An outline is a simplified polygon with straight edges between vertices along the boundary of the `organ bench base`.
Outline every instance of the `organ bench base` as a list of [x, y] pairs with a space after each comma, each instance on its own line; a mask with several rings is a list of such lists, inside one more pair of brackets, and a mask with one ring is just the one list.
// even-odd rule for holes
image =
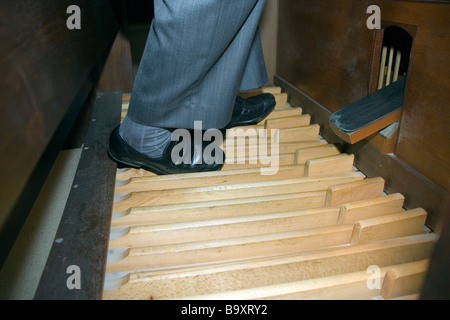
[[[225, 164], [222, 171], [161, 176], [142, 170], [117, 168], [106, 156], [107, 140], [111, 131], [126, 114], [129, 96], [118, 93], [99, 94], [74, 185], [35, 298], [42, 299], [259, 299], [414, 299], [419, 297], [436, 237], [425, 225], [427, 214], [422, 208], [404, 210], [404, 196], [398, 193], [388, 194], [384, 192], [385, 182], [381, 177], [368, 178], [354, 166], [354, 155], [341, 153], [335, 145], [330, 144], [320, 136], [319, 129], [301, 109], [289, 106], [279, 87], [262, 88], [277, 97], [277, 108], [258, 125], [242, 127], [244, 133], [259, 129], [279, 130], [279, 138], [276, 142], [279, 167], [276, 174], [262, 176], [261, 169], [268, 164], [248, 156], [264, 142], [234, 135], [232, 139], [243, 139], [244, 143], [236, 147], [231, 139], [225, 139], [222, 148], [232, 145], [235, 153], [241, 148], [242, 159]], [[75, 264], [83, 270], [81, 290], [67, 290], [67, 268]], [[254, 91], [241, 94], [248, 97], [261, 91]], [[265, 141], [267, 151], [275, 141]], [[103, 173], [98, 175], [99, 166]]]

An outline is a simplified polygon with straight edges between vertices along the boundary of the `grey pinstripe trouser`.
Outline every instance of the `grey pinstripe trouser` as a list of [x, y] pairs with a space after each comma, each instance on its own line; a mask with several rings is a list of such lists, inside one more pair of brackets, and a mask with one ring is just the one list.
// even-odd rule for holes
[[183, 128], [192, 129], [194, 121], [202, 121], [203, 129], [222, 128], [230, 121], [235, 99], [237, 92], [262, 86], [267, 80], [266, 72], [258, 28], [258, 23], [266, 0], [154, 0], [155, 13], [140, 66], [137, 73], [132, 93], [128, 114], [131, 119], [140, 124], [168, 128]]

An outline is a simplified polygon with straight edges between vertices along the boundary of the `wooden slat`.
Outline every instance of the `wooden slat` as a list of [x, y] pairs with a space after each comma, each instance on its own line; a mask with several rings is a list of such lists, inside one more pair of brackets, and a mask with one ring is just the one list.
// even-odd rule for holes
[[[235, 140], [236, 141], [228, 140], [222, 147], [226, 155], [225, 164], [221, 171], [228, 170], [242, 169], [246, 167], [257, 167], [255, 164], [259, 166], [271, 166], [277, 162], [281, 165], [289, 165], [296, 164], [295, 157], [296, 150], [313, 146], [319, 146], [326, 145], [319, 140], [312, 141], [284, 143], [278, 144], [275, 139], [273, 143], [270, 141], [259, 141], [251, 139], [245, 140], [240, 137]], [[247, 166], [239, 166], [239, 164], [244, 164]]]
[[324, 207], [326, 191], [317, 191], [315, 192], [310, 192], [286, 194], [228, 200], [197, 202], [183, 204], [165, 205], [146, 207], [134, 207], [122, 213], [113, 214], [112, 224], [112, 228], [127, 227], [138, 225], [151, 225], [203, 220], [227, 218], [244, 216], [252, 214], [262, 214], [295, 210]]
[[264, 175], [270, 175], [274, 176], [278, 174], [278, 170], [280, 166], [291, 166], [295, 164], [295, 155], [285, 155], [272, 154], [262, 157], [258, 156], [254, 156], [238, 158], [227, 158], [223, 167], [221, 171], [231, 171], [249, 169], [257, 169], [260, 174], [264, 173]]
[[[205, 219], [186, 222], [177, 222], [176, 219], [174, 223], [145, 226], [135, 228], [131, 227], [126, 230], [117, 229], [116, 233], [125, 235], [110, 241], [110, 248], [116, 248], [133, 247], [132, 243], [138, 238], [141, 244], [133, 244], [136, 245], [149, 244], [174, 243], [193, 241], [198, 241], [217, 238], [223, 238], [229, 236], [249, 235], [259, 233], [279, 232], [336, 225], [338, 221], [335, 211], [339, 212], [339, 207], [324, 207], [324, 208], [296, 211], [269, 213], [259, 215], [255, 214], [250, 216], [229, 217], [211, 220]], [[391, 212], [385, 210], [384, 206], [374, 206], [373, 201], [369, 200], [357, 202], [357, 207], [364, 212], [364, 208], [373, 212], [371, 215], [367, 214], [366, 217], [384, 215]], [[389, 198], [389, 196], [377, 198], [375, 202], [384, 204], [387, 202], [381, 202], [380, 198]], [[394, 212], [400, 212], [401, 207]], [[113, 234], [116, 229], [112, 229]], [[366, 207], [362, 206], [365, 202]], [[392, 210], [390, 206], [387, 208]], [[392, 237], [398, 236], [394, 234]]]
[[[275, 130], [279, 130], [278, 135], [278, 141], [285, 142], [298, 142], [305, 141], [318, 140], [318, 137], [320, 129], [319, 125], [311, 124], [313, 125], [308, 125], [294, 128], [280, 129]], [[258, 141], [254, 133], [258, 131], [252, 130], [240, 130], [235, 128], [227, 131], [227, 135], [224, 144], [227, 145], [231, 144], [237, 145], [240, 141], [246, 137], [252, 137], [257, 141]], [[262, 139], [265, 141], [270, 140], [272, 132], [268, 130], [266, 134], [268, 138]], [[235, 134], [233, 137], [233, 132]]]
[[326, 189], [334, 185], [358, 181], [364, 178], [358, 173], [347, 173], [335, 176], [313, 177], [258, 182], [234, 184], [225, 186], [217, 186], [179, 189], [130, 193], [117, 198], [120, 199], [114, 203], [113, 212], [122, 212], [132, 207], [141, 206], [157, 205], [181, 203], [189, 203], [201, 201], [208, 201], [232, 199], [292, 193], [318, 191]]
[[[362, 300], [373, 299], [379, 296], [380, 289], [374, 288], [369, 288], [367, 284], [368, 279], [368, 275], [366, 271], [349, 273], [300, 281], [262, 287], [259, 287], [221, 293], [205, 295], [184, 297], [181, 299], [196, 300], [243, 300], [266, 299], [325, 300]], [[384, 285], [388, 282], [392, 282], [393, 269], [397, 273], [401, 273], [404, 278], [415, 276], [419, 279], [406, 279], [410, 288], [405, 288], [402, 293], [409, 295], [419, 292], [420, 281], [424, 274], [424, 267], [426, 267], [427, 261], [422, 259], [421, 261], [381, 268], [377, 280]]]
[[303, 112], [302, 108], [296, 107], [297, 108], [277, 109], [275, 110], [268, 115], [263, 121], [264, 122], [271, 119], [286, 118], [286, 117], [299, 116], [303, 114]]
[[383, 192], [384, 184], [384, 180], [381, 178], [370, 178], [364, 180], [332, 187], [327, 191], [327, 196], [326, 205], [331, 206], [339, 205], [351, 202], [373, 198], [381, 196]]
[[198, 265], [208, 263], [229, 262], [274, 256], [316, 249], [338, 246], [350, 243], [353, 225], [340, 225], [336, 226], [268, 234], [194, 242], [146, 247], [136, 247], [112, 253], [112, 256], [117, 256], [121, 258], [107, 263], [107, 272], [111, 273], [127, 271], [175, 267], [190, 265]]
[[429, 260], [422, 260], [414, 263], [392, 267], [386, 273], [380, 295], [385, 300], [397, 298], [404, 299], [403, 297], [420, 294], [429, 264]]
[[261, 121], [259, 124], [254, 125], [240, 126], [229, 129], [227, 129], [227, 136], [237, 136], [235, 137], [244, 136], [253, 136], [260, 135], [264, 130], [273, 129], [285, 129], [298, 127], [310, 125], [310, 121], [311, 119], [310, 115], [296, 115], [288, 117], [271, 119]]
[[305, 164], [308, 160], [330, 156], [339, 155], [340, 153], [336, 146], [335, 146], [331, 144], [324, 144], [324, 145], [307, 148], [298, 149], [295, 154], [295, 158], [294, 163], [299, 164]]
[[122, 248], [127, 248], [137, 246], [156, 245], [209, 240], [248, 236], [262, 234], [275, 233], [305, 229], [331, 226], [336, 225], [339, 212], [339, 207], [324, 207], [315, 209], [273, 213], [227, 218], [207, 220], [202, 220], [155, 225], [134, 227], [122, 229], [111, 229], [111, 235], [118, 234], [117, 238], [111, 240], [109, 244], [109, 249]]
[[382, 215], [386, 215], [392, 213], [396, 213], [401, 211], [403, 206], [404, 200], [403, 195], [399, 194], [391, 194], [393, 195], [388, 195], [354, 202], [342, 205], [340, 210], [339, 223], [352, 223], [361, 220], [376, 217]]
[[[305, 141], [293, 142], [286, 143], [280, 142], [278, 146], [280, 155], [288, 154], [295, 154], [296, 150], [304, 148], [308, 148], [317, 146], [326, 145], [326, 141], [320, 140], [313, 140], [309, 141]], [[134, 177], [152, 177], [157, 176], [153, 173], [148, 171], [143, 170], [131, 169], [119, 169], [117, 172], [117, 180], [125, 180]], [[254, 152], [258, 152], [260, 145], [256, 144], [250, 146], [247, 139], [247, 142], [238, 148], [236, 142], [234, 149], [236, 155], [241, 153], [246, 155], [250, 154], [254, 154]], [[270, 144], [266, 146], [269, 153], [271, 148]], [[245, 150], [239, 150], [239, 148], [243, 148]], [[226, 148], [226, 143], [223, 147]], [[225, 166], [225, 171], [227, 168]]]
[[124, 181], [118, 181], [114, 192], [120, 194], [132, 192], [172, 189], [178, 189], [191, 187], [199, 187], [234, 184], [245, 182], [252, 182], [265, 181], [304, 177], [305, 166], [301, 165], [280, 166], [276, 175], [261, 175], [260, 168], [236, 170], [226, 170], [218, 172], [213, 172], [186, 174], [148, 177], [134, 177]]
[[275, 86], [265, 86], [260, 88], [246, 91], [241, 92], [240, 91], [238, 95], [243, 98], [249, 98], [260, 94], [263, 93], [280, 94], [281, 92], [281, 87]]
[[362, 243], [376, 240], [410, 236], [424, 233], [424, 227], [427, 214], [424, 210], [419, 208], [398, 213], [390, 214], [372, 218], [356, 222], [352, 238], [352, 243]]
[[[326, 155], [339, 153], [336, 147], [332, 145], [323, 145], [318, 147], [299, 149], [296, 154], [287, 154], [278, 156], [278, 163], [274, 164], [262, 164], [258, 161], [258, 157], [250, 158], [239, 158], [230, 160], [231, 163], [225, 164], [223, 170], [219, 172], [213, 172], [195, 173], [161, 176], [137, 176], [124, 180], [117, 180], [115, 193], [124, 193], [151, 190], [178, 189], [179, 188], [201, 186], [208, 186], [222, 184], [230, 184], [242, 182], [250, 182], [274, 180], [293, 178], [299, 178], [305, 176], [305, 166], [303, 165], [307, 160], [317, 158]], [[342, 170], [335, 169], [340, 163], [342, 159], [339, 157], [326, 162], [326, 168], [321, 168], [322, 172], [327, 172], [330, 174], [346, 172], [350, 172], [351, 168], [342, 167]], [[276, 175], [261, 175], [260, 167], [267, 167], [273, 165], [280, 165]], [[332, 166], [333, 162], [337, 162], [336, 166]]]
[[281, 129], [279, 131], [279, 141], [287, 142], [304, 141], [308, 141], [320, 139], [318, 137], [320, 130], [320, 126], [313, 123], [312, 125], [295, 128]]
[[[368, 300], [378, 296], [379, 290], [369, 289], [367, 285], [368, 274], [364, 271], [353, 273], [343, 274], [300, 281], [284, 283], [275, 285], [245, 289], [221, 293], [184, 297], [180, 299], [185, 300], [259, 300]], [[380, 271], [380, 278], [384, 277], [386, 273], [386, 267]]]
[[305, 176], [309, 177], [330, 175], [331, 174], [337, 174], [347, 172], [352, 172], [354, 156], [345, 154], [341, 154], [332, 156], [307, 160], [305, 168]]
[[274, 94], [274, 96], [276, 100], [276, 107], [274, 108], [286, 107], [288, 103], [288, 97], [287, 93], [277, 93], [279, 94]]
[[[317, 139], [306, 141], [300, 141], [286, 142], [280, 141], [278, 144], [279, 154], [295, 154], [296, 151], [300, 149], [326, 145], [327, 143], [326, 141]], [[261, 147], [267, 147], [268, 152], [273, 149], [270, 141], [260, 141], [255, 143], [251, 143], [248, 139], [243, 143], [236, 143], [239, 141], [234, 141], [230, 147], [226, 142], [221, 146], [225, 151], [229, 147], [234, 149], [237, 155], [241, 148], [246, 149], [245, 154], [254, 154], [255, 151], [250, 152], [250, 149], [253, 148], [257, 150]]]
[[302, 115], [300, 116], [293, 116], [284, 118], [272, 119], [266, 120], [264, 126], [265, 129], [275, 129], [288, 128], [292, 128], [300, 126], [310, 125], [310, 121], [311, 119], [310, 115]]
[[143, 272], [121, 274], [108, 278], [104, 294], [104, 299], [163, 299], [243, 289], [251, 287], [305, 280], [319, 277], [324, 275], [331, 276], [340, 274], [366, 270], [369, 265], [376, 265], [382, 267], [426, 259], [431, 252], [436, 237], [431, 234], [383, 241], [367, 244], [324, 249], [316, 251], [277, 257], [223, 264], [181, 268], [169, 270], [158, 270]]

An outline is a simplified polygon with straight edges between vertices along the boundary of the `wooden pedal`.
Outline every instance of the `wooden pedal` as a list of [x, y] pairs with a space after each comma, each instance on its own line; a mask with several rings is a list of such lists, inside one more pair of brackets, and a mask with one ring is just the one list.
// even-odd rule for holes
[[275, 256], [283, 254], [288, 254], [302, 251], [343, 245], [349, 243], [352, 232], [352, 226], [346, 225], [320, 228], [317, 230], [313, 229], [239, 237], [235, 238], [217, 239], [210, 241], [204, 241], [146, 247], [139, 247], [122, 250], [114, 254], [121, 257], [107, 265], [107, 272], [113, 273], [126, 271], [177, 267], [210, 263], [228, 262]]
[[[367, 178], [353, 166], [354, 155], [342, 154], [336, 146], [329, 144], [320, 137], [320, 126], [310, 123], [311, 117], [302, 113], [302, 109], [289, 107], [280, 88], [271, 87], [240, 94], [245, 98], [263, 92], [271, 92], [277, 98], [277, 108], [257, 125], [235, 128], [239, 134], [228, 135], [221, 145], [228, 157], [221, 171], [160, 176], [141, 170], [130, 169], [117, 172], [104, 295], [104, 299], [356, 299], [364, 298], [407, 299], [417, 298], [417, 289], [427, 265], [422, 261], [429, 258], [436, 239], [435, 235], [424, 232], [426, 213], [423, 209], [403, 210], [404, 198], [401, 194], [383, 194], [385, 180], [379, 177]], [[369, 290], [367, 286], [367, 268], [374, 265], [380, 267], [379, 282], [385, 282], [383, 289]], [[261, 174], [263, 169], [268, 168], [276, 163], [277, 171], [270, 175]], [[276, 156], [276, 162], [263, 162], [259, 155]], [[278, 133], [272, 140], [271, 133]]]
[[[188, 174], [174, 175], [151, 177], [135, 177], [125, 180], [116, 182], [116, 193], [121, 194], [134, 192], [188, 188], [189, 187], [199, 187], [234, 184], [244, 182], [251, 182], [275, 180], [304, 177], [305, 166], [289, 164], [281, 166], [278, 170], [277, 175], [261, 175], [259, 164], [258, 168], [248, 169], [224, 170], [220, 172], [211, 173], [211, 172]], [[293, 157], [290, 157], [291, 162], [293, 163]]]
[[411, 236], [424, 233], [424, 229], [427, 213], [422, 209], [415, 209], [407, 211], [380, 216], [356, 222], [355, 225], [351, 241], [353, 244], [358, 243], [363, 243], [377, 240]]
[[384, 180], [381, 178], [369, 178], [371, 179], [366, 179], [352, 183], [344, 184], [331, 187], [328, 189], [327, 194], [326, 205], [331, 206], [341, 205], [346, 203], [369, 199], [378, 197], [382, 196], [383, 191], [384, 187]]
[[117, 201], [113, 204], [113, 212], [122, 212], [132, 207], [184, 203], [190, 203], [200, 201], [210, 201], [262, 196], [303, 192], [309, 192], [325, 190], [331, 186], [348, 182], [357, 181], [363, 179], [362, 175], [355, 173], [347, 173], [342, 175], [319, 177], [309, 177], [294, 179], [278, 180], [235, 184], [223, 186], [196, 187], [170, 190], [134, 192], [128, 194], [119, 196]]
[[274, 119], [284, 118], [289, 117], [295, 116], [299, 116], [303, 115], [303, 113], [302, 108], [298, 108], [297, 106], [297, 108], [277, 109], [275, 110], [266, 117], [263, 121]]
[[329, 144], [320, 145], [320, 146], [305, 148], [303, 148], [296, 150], [295, 155], [294, 164], [305, 164], [308, 160], [326, 157], [331, 156], [335, 156], [340, 154], [339, 150], [333, 145]]
[[220, 219], [278, 212], [293, 211], [291, 210], [318, 208], [323, 207], [326, 195], [326, 191], [317, 191], [313, 192], [308, 192], [245, 198], [229, 200], [209, 201], [203, 202], [199, 201], [194, 203], [167, 205], [144, 207], [134, 207], [122, 212], [113, 214], [112, 225], [113, 228], [126, 227], [138, 225], [150, 225], [174, 223], [215, 219]]
[[406, 75], [399, 80], [390, 85], [379, 90], [359, 100], [336, 112], [329, 117], [329, 121], [335, 134], [345, 141], [349, 143], [353, 144], [385, 128], [396, 121], [400, 120], [402, 109], [404, 90], [406, 82]]
[[[381, 290], [369, 288], [367, 284], [368, 279], [368, 275], [366, 271], [342, 274], [314, 279], [285, 283], [274, 285], [239, 290], [220, 293], [186, 297], [182, 299], [197, 300], [229, 300], [233, 299], [242, 300], [259, 300], [261, 299], [282, 300], [361, 300], [376, 299]], [[381, 296], [384, 299], [392, 299], [392, 297], [387, 298], [392, 290], [385, 289], [385, 287], [401, 287], [401, 279], [405, 279], [408, 284], [406, 288], [398, 289], [397, 292], [393, 293], [394, 297], [399, 297], [401, 293], [409, 293], [402, 296], [408, 296], [420, 292], [420, 288], [428, 260], [422, 260], [422, 261], [380, 268], [380, 273], [377, 281], [384, 284]], [[382, 278], [385, 278], [384, 283]]]
[[255, 125], [242, 126], [233, 128], [228, 130], [231, 134], [236, 133], [236, 135], [259, 135], [261, 130], [268, 129], [283, 129], [292, 128], [309, 125], [311, 119], [310, 115], [295, 115], [290, 117], [282, 117], [278, 118], [266, 119], [262, 120], [259, 124]]
[[325, 157], [307, 160], [305, 168], [305, 176], [310, 177], [317, 177], [322, 176], [329, 175], [333, 173], [335, 174], [347, 172], [352, 172], [354, 157], [353, 155], [341, 154], [337, 155]]
[[315, 209], [281, 212], [233, 217], [228, 217], [220, 219], [200, 220], [184, 222], [178, 222], [167, 224], [153, 225], [130, 227], [123, 229], [112, 229], [111, 233], [114, 239], [110, 242], [110, 248], [127, 248], [139, 245], [139, 242], [145, 246], [150, 244], [154, 245], [169, 244], [198, 241], [203, 241], [248, 236], [252, 236], [261, 234], [285, 232], [305, 229], [332, 226], [336, 225], [339, 209], [336, 207], [321, 207]]
[[429, 262], [428, 260], [421, 260], [421, 261], [388, 268], [383, 282], [383, 286], [381, 290], [380, 295], [383, 299], [388, 300], [396, 298], [409, 297], [413, 295], [418, 295], [420, 294], [425, 277]]
[[[217, 292], [222, 292], [316, 278], [326, 275], [331, 276], [339, 274], [366, 270], [369, 265], [376, 264], [381, 267], [427, 259], [431, 253], [436, 237], [431, 234], [376, 242], [367, 244], [324, 249], [291, 255], [249, 260], [235, 263], [226, 263], [211, 265], [203, 265], [171, 269], [119, 274], [114, 276], [107, 277], [105, 286], [104, 299], [162, 299], [186, 297]], [[219, 277], [215, 277], [216, 273]]]
[[[308, 125], [291, 128], [281, 129], [275, 129], [278, 131], [279, 135], [278, 141], [289, 142], [295, 142], [316, 140], [320, 139], [318, 138], [320, 127], [319, 125], [314, 124], [312, 125]], [[238, 144], [236, 143], [240, 141], [234, 142], [234, 140], [241, 138], [251, 137], [255, 137], [259, 135], [258, 131], [251, 128], [250, 130], [245, 130], [237, 128], [227, 130], [227, 135], [225, 141], [225, 145], [232, 143]], [[270, 140], [271, 134], [271, 130], [265, 134]]]
[[269, 129], [292, 128], [300, 126], [310, 125], [311, 118], [310, 115], [298, 115], [300, 116], [296, 116], [274, 119], [269, 119], [265, 121], [264, 129]]
[[[280, 142], [278, 146], [278, 150], [280, 155], [288, 155], [294, 157], [295, 152], [300, 149], [326, 145], [326, 141], [320, 140], [312, 140], [310, 141], [284, 142]], [[158, 176], [151, 172], [143, 170], [131, 169], [121, 169], [117, 171], [116, 178], [118, 180], [126, 180], [135, 177], [154, 177]], [[263, 146], [257, 144], [251, 145], [248, 140], [243, 144], [235, 147], [234, 151], [236, 155], [239, 154], [243, 154], [247, 155], [252, 154], [258, 154], [260, 147], [265, 147], [271, 152], [271, 148], [270, 144]], [[236, 169], [226, 165], [223, 171], [231, 168]], [[222, 148], [227, 148], [226, 143]], [[245, 169], [241, 167], [237, 169]]]
[[250, 98], [254, 96], [258, 95], [262, 93], [270, 93], [275, 97], [276, 103], [276, 107], [285, 107], [287, 104], [287, 99], [288, 97], [286, 93], [281, 92], [281, 87], [273, 86], [268, 86], [264, 87], [252, 90], [241, 92], [238, 95], [242, 98]]
[[275, 86], [266, 86], [259, 88], [245, 91], [239, 92], [239, 96], [245, 99], [245, 98], [249, 98], [260, 94], [263, 93], [280, 94], [281, 92], [281, 87]]
[[375, 217], [392, 213], [396, 213], [401, 212], [403, 207], [404, 199], [403, 195], [399, 194], [390, 195], [375, 197], [368, 199], [345, 204], [341, 205], [338, 223], [342, 224], [349, 223], [353, 223], [357, 221]]

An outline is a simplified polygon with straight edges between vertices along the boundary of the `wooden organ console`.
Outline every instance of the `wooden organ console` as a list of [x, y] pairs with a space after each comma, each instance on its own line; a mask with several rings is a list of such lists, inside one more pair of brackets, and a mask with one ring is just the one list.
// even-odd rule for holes
[[[69, 198], [34, 299], [102, 299], [106, 300], [199, 299], [217, 300], [254, 299], [449, 299], [449, 291], [444, 273], [450, 265], [449, 212], [447, 193], [450, 163], [448, 112], [450, 82], [443, 72], [450, 64], [444, 57], [450, 48], [450, 38], [441, 31], [449, 26], [450, 5], [438, 1], [371, 1], [340, 0], [333, 3], [275, 0], [278, 17], [278, 50], [274, 82], [260, 89], [239, 93], [245, 97], [268, 91], [276, 97], [278, 107], [259, 124], [240, 128], [224, 140], [222, 147], [240, 156], [227, 160], [221, 172], [160, 176], [142, 170], [118, 169], [106, 154], [109, 134], [126, 114], [132, 85], [129, 44], [126, 37], [125, 1], [80, 2], [86, 9], [86, 19], [95, 19], [77, 34], [65, 30], [54, 33], [74, 48], [95, 35], [87, 54], [81, 50], [66, 59], [73, 68], [61, 74], [50, 68], [54, 79], [71, 79], [71, 96], [67, 95], [67, 87], [54, 85], [53, 94], [33, 96], [33, 90], [42, 84], [24, 74], [16, 86], [28, 91], [27, 97], [39, 111], [24, 108], [29, 123], [25, 133], [12, 132], [26, 140], [39, 129], [40, 151], [26, 164], [35, 150], [25, 150], [2, 158], [25, 166], [28, 174], [20, 179], [11, 172], [6, 182], [22, 181], [5, 193], [18, 202], [2, 203], [2, 255], [4, 260], [29, 204], [22, 199], [34, 199], [31, 186], [42, 184], [42, 177], [33, 172], [42, 172], [62, 144], [60, 134], [79, 143], [82, 153]], [[408, 31], [413, 40], [407, 67], [400, 66], [400, 59], [392, 64], [396, 76], [407, 68], [402, 111], [395, 120], [397, 125], [389, 137], [377, 132], [350, 143], [337, 136], [328, 119], [333, 113], [381, 88], [379, 81], [388, 70], [379, 62], [390, 58], [383, 48], [383, 31], [369, 30], [359, 15], [373, 2], [382, 7], [384, 27], [393, 24]], [[30, 59], [36, 72], [44, 70], [37, 63], [53, 50], [40, 48], [41, 41], [56, 46], [57, 40], [43, 36], [29, 45], [44, 50], [31, 57], [23, 53], [18, 59]], [[81, 271], [81, 289], [67, 289], [67, 266], [77, 265]], [[269, 153], [276, 152], [277, 174], [260, 174], [272, 164], [256, 157], [262, 146]], [[59, 5], [37, 2], [37, 7], [62, 10], [69, 5], [63, 1]], [[55, 99], [65, 108], [55, 115], [47, 103]], [[2, 152], [19, 148], [3, 137]], [[318, 11], [329, 17], [315, 26]], [[3, 69], [14, 58], [8, 54], [1, 63]], [[8, 87], [11, 101], [21, 93]], [[277, 132], [276, 140], [267, 139], [271, 132]], [[12, 117], [14, 105], [10, 105], [7, 115]], [[425, 149], [414, 149], [421, 143], [427, 144]], [[430, 123], [425, 123], [418, 115], [419, 111]], [[444, 48], [428, 51], [439, 43]], [[429, 126], [443, 130], [429, 132]], [[2, 130], [15, 127], [6, 123]], [[265, 130], [266, 136], [258, 135], [259, 130]], [[26, 35], [33, 32], [24, 26]], [[107, 27], [99, 28], [101, 20]], [[70, 136], [67, 128], [74, 128]]]

